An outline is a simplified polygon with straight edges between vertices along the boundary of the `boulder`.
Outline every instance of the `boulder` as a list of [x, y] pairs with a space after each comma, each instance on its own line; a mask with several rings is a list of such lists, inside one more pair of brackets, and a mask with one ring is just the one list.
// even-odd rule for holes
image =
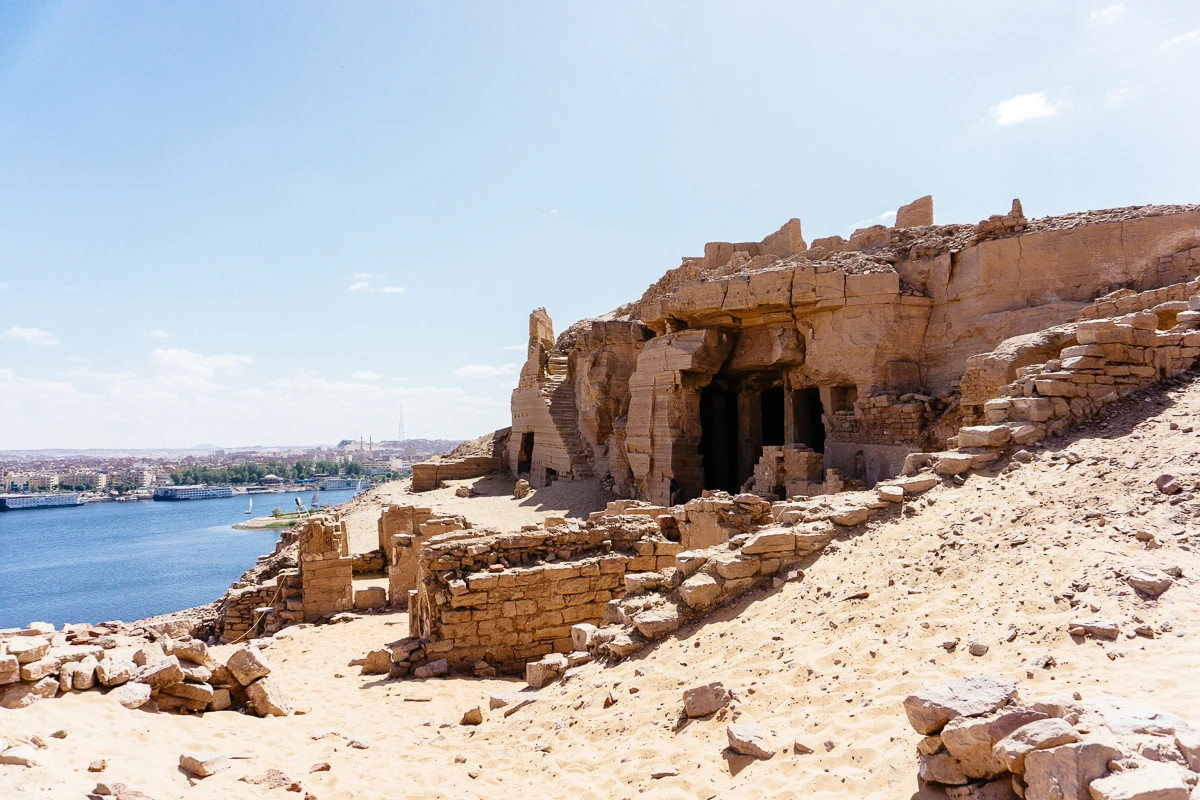
[[556, 681], [565, 673], [568, 663], [564, 655], [557, 653], [546, 654], [540, 661], [526, 663], [525, 680], [531, 688], [539, 689]]
[[137, 650], [133, 656], [134, 664], [140, 667], [165, 659], [167, 655], [164, 651], [161, 643], [152, 643], [143, 646]]
[[1097, 617], [1074, 620], [1069, 624], [1068, 631], [1071, 636], [1092, 636], [1105, 639], [1115, 640], [1119, 634], [1119, 628], [1117, 624], [1109, 620]]
[[111, 687], [121, 685], [131, 680], [138, 669], [132, 661], [105, 659], [98, 662], [96, 668], [96, 678], [104, 687]]
[[919, 691], [904, 700], [904, 707], [910, 723], [917, 732], [925, 735], [937, 733], [950, 721], [958, 717], [977, 717], [994, 711], [1016, 696], [1016, 687], [1013, 683], [999, 681], [986, 676], [972, 676], [955, 680]]
[[572, 626], [571, 633], [573, 646], [576, 651], [588, 651], [592, 642], [593, 636], [599, 628], [591, 623], [581, 623]]
[[850, 527], [863, 523], [871, 516], [871, 510], [864, 506], [862, 507], [837, 507], [832, 510], [829, 517], [830, 520], [839, 525]]
[[1087, 785], [1108, 772], [1108, 762], [1123, 757], [1121, 751], [1108, 745], [1096, 742], [1080, 742], [1042, 750], [1035, 750], [1026, 754], [1024, 780], [1027, 787], [1025, 800], [1090, 800]]
[[721, 594], [721, 586], [714, 577], [706, 573], [697, 573], [684, 581], [679, 588], [678, 592], [682, 600], [693, 610], [699, 610], [706, 609], [717, 602]]
[[208, 684], [182, 682], [161, 688], [161, 693], [201, 703], [206, 707], [212, 702], [214, 695], [214, 689]]
[[19, 636], [9, 640], [7, 646], [8, 654], [14, 656], [20, 664], [27, 664], [42, 659], [49, 651], [51, 644], [49, 640], [39, 636]]
[[973, 426], [960, 428], [958, 435], [958, 443], [960, 447], [999, 447], [1007, 444], [1011, 436], [1011, 429], [1003, 425], [987, 425], [985, 426]]
[[73, 676], [73, 688], [77, 690], [87, 690], [93, 688], [96, 682], [96, 672], [99, 664], [95, 658], [88, 657], [74, 665]]
[[221, 711], [230, 708], [232, 701], [231, 694], [228, 689], [220, 688], [213, 689], [213, 698], [209, 707], [211, 711]]
[[730, 692], [724, 688], [722, 683], [714, 682], [709, 684], [688, 689], [683, 693], [684, 709], [687, 718], [696, 718], [708, 716], [727, 706], [731, 699]]
[[932, 754], [920, 756], [918, 777], [921, 781], [946, 785], [964, 785], [970, 782], [956, 760], [946, 750]]
[[940, 734], [946, 749], [958, 762], [965, 775], [975, 779], [993, 779], [1009, 770], [1004, 761], [993, 753], [993, 749], [997, 743], [1018, 729], [1030, 723], [1047, 719], [1044, 713], [1033, 711], [1003, 711], [981, 717], [959, 717], [947, 723]]
[[727, 738], [730, 748], [740, 754], [759, 759], [770, 759], [776, 751], [766, 744], [763, 733], [757, 725], [749, 723], [727, 725]]
[[20, 680], [20, 664], [15, 655], [0, 654], [0, 685], [16, 682]]
[[1164, 573], [1154, 570], [1140, 569], [1133, 572], [1126, 577], [1126, 582], [1137, 591], [1152, 597], [1158, 597], [1173, 585], [1173, 579]]
[[188, 772], [199, 777], [204, 778], [230, 769], [230, 764], [228, 758], [221, 754], [212, 752], [190, 752], [181, 755], [179, 761], [179, 767]]
[[682, 618], [677, 607], [673, 604], [668, 602], [658, 607], [643, 611], [633, 616], [632, 622], [642, 636], [651, 641], [661, 638], [678, 629], [682, 623]]
[[127, 709], [134, 709], [139, 708], [151, 700], [151, 688], [148, 684], [130, 682], [113, 689], [109, 694]]
[[46, 657], [35, 661], [22, 664], [20, 671], [21, 680], [29, 682], [35, 682], [50, 675], [54, 675], [57, 681], [59, 667], [62, 666], [58, 658]]
[[1138, 768], [1124, 770], [1092, 781], [1088, 788], [1092, 800], [1189, 800], [1190, 788], [1183, 778], [1181, 771], [1172, 765], [1146, 762], [1138, 762]]
[[[148, 664], [138, 669], [133, 678], [134, 681], [147, 684], [154, 688], [159, 688], [184, 681], [177, 656], [171, 655], [160, 661]], [[78, 686], [78, 675], [76, 681]]]
[[272, 669], [269, 663], [258, 648], [252, 644], [246, 644], [234, 651], [227, 661], [227, 666], [231, 674], [239, 684], [247, 687], [255, 681], [270, 674]]
[[1016, 729], [995, 744], [993, 754], [1009, 772], [1020, 774], [1025, 773], [1025, 756], [1035, 750], [1041, 750], [1081, 741], [1081, 735], [1064, 719], [1052, 717], [1035, 721]]
[[26, 707], [44, 698], [53, 698], [59, 691], [59, 682], [57, 678], [47, 677], [35, 683], [29, 683], [23, 682], [9, 686], [0, 699], [0, 708], [13, 709]]
[[748, 554], [779, 553], [791, 553], [795, 547], [794, 535], [788, 530], [765, 530], [752, 535], [741, 548], [743, 553]]
[[167, 649], [167, 655], [176, 655], [179, 659], [198, 665], [203, 665], [207, 662], [208, 652], [206, 643], [196, 639], [191, 639], [184, 641], [171, 643]]
[[482, 724], [483, 718], [482, 707], [476, 706], [464, 713], [460, 724], [466, 726], [476, 726]]
[[417, 678], [429, 678], [442, 676], [448, 674], [449, 670], [449, 665], [447, 659], [437, 659], [415, 669], [413, 674]]
[[263, 677], [246, 687], [246, 692], [249, 703], [260, 717], [275, 716], [288, 716], [293, 710], [282, 693], [269, 678]]
[[10, 765], [26, 767], [38, 766], [40, 762], [37, 761], [37, 752], [33, 746], [23, 744], [10, 747], [2, 752], [0, 752], [0, 765]]
[[387, 674], [390, 670], [392, 662], [392, 655], [390, 650], [386, 649], [370, 651], [365, 658], [361, 670], [361, 674]]
[[971, 454], [947, 452], [939, 455], [933, 467], [934, 472], [940, 475], [954, 476], [963, 474], [972, 468], [975, 459]]
[[903, 487], [894, 485], [881, 485], [876, 487], [875, 491], [880, 500], [893, 503], [899, 503], [903, 501], [905, 496], [905, 491]]

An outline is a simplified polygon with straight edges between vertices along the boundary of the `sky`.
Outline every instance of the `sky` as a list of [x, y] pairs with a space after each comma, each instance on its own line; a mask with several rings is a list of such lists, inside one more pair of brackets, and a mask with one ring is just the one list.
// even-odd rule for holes
[[1191, 2], [694, 2], [354, 2], [58, 3], [17, 0], [0, 4], [0, 449], [326, 444], [345, 438], [395, 439], [401, 412], [410, 438], [470, 438], [507, 424], [532, 309], [545, 306], [559, 330], [633, 300], [684, 256], [701, 255], [705, 241], [755, 241], [798, 216], [808, 240], [890, 220], [897, 206], [932, 193], [938, 222], [976, 222], [1020, 199], [1028, 216], [1139, 204], [1200, 202], [1200, 4]]

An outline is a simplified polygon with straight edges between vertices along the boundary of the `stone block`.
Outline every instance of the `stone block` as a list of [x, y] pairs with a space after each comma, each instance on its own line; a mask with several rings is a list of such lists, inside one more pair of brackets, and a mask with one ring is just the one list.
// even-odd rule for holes
[[290, 705], [279, 688], [267, 677], [261, 677], [246, 687], [246, 694], [250, 704], [260, 717], [275, 716], [288, 716], [292, 710]]
[[234, 679], [243, 686], [248, 686], [256, 680], [269, 675], [272, 670], [271, 666], [257, 647], [252, 644], [245, 644], [233, 652], [227, 661], [227, 666]]
[[959, 717], [976, 717], [993, 712], [1016, 695], [1015, 684], [996, 680], [986, 676], [972, 676], [954, 680], [916, 692], [904, 700], [904, 707], [910, 723], [918, 733], [928, 735], [940, 732], [947, 723]]
[[360, 589], [354, 590], [354, 609], [361, 610], [376, 609], [385, 607], [387, 603], [387, 590], [381, 586], [373, 586]]
[[1121, 750], [1098, 742], [1083, 742], [1029, 752], [1025, 758], [1025, 782], [1027, 786], [1026, 800], [1090, 800], [1088, 785], [1108, 772], [1108, 762], [1123, 757]]

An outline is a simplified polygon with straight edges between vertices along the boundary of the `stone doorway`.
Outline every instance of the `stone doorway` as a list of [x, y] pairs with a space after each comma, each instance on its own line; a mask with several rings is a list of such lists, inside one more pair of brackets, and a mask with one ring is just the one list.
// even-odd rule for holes
[[528, 432], [522, 434], [517, 457], [517, 465], [516, 470], [518, 474], [528, 474], [531, 470], [532, 457], [534, 449], [534, 432]]
[[723, 383], [713, 382], [702, 390], [700, 402], [701, 441], [698, 449], [703, 462], [704, 476], [704, 487], [708, 489], [722, 489], [736, 494], [739, 487], [739, 471], [738, 400], [737, 392]]
[[806, 445], [817, 453], [824, 453], [824, 448], [826, 433], [823, 418], [823, 406], [818, 387], [810, 387], [794, 391], [792, 399], [796, 442]]

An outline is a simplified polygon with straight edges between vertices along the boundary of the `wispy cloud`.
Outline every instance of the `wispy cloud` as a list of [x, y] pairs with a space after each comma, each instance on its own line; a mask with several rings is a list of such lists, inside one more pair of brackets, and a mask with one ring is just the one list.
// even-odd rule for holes
[[4, 282], [0, 282], [0, 291], [4, 290], [8, 288], [8, 283]]
[[150, 337], [157, 339], [164, 339], [169, 338], [169, 334], [161, 329], [155, 329], [150, 332]]
[[13, 326], [2, 337], [12, 339], [30, 344], [41, 346], [53, 346], [60, 344], [60, 339], [55, 336], [51, 333], [37, 328], [31, 328], [19, 327]]
[[1180, 45], [1189, 44], [1200, 42], [1200, 30], [1193, 30], [1183, 34], [1173, 37], [1163, 42], [1158, 49], [1161, 51], [1170, 49]]
[[1062, 102], [1048, 102], [1045, 91], [1018, 95], [1001, 102], [992, 110], [996, 126], [1005, 126], [1017, 124], [1055, 115]]
[[496, 349], [502, 351], [525, 351], [529, 348], [527, 344], [517, 344], [515, 345], [511, 345], [503, 346]]
[[508, 363], [499, 366], [471, 364], [462, 366], [454, 370], [455, 375], [464, 377], [479, 378], [509, 376], [518, 374], [520, 370], [520, 365], [512, 363]]
[[367, 370], [360, 370], [352, 373], [350, 378], [360, 381], [376, 381], [380, 380], [382, 376], [375, 372]]
[[1119, 105], [1123, 103], [1129, 94], [1131, 89], [1131, 85], [1129, 81], [1121, 81], [1115, 86], [1111, 88], [1105, 93], [1104, 102], [1107, 105]]
[[549, 219], [559, 215], [560, 213], [559, 209], [554, 208], [547, 211], [542, 214], [542, 218]]
[[1089, 22], [1104, 24], [1108, 24], [1113, 22], [1123, 14], [1125, 8], [1123, 3], [1119, 2], [1101, 9], [1093, 10], [1089, 15]]
[[893, 224], [896, 214], [896, 210], [889, 210], [881, 213], [875, 217], [859, 220], [847, 226], [843, 229], [843, 234], [847, 237], [857, 230], [870, 227], [877, 225], [889, 225]]
[[233, 377], [240, 375], [243, 368], [255, 362], [253, 357], [233, 354], [222, 354], [206, 356], [184, 349], [154, 349], [150, 355], [150, 362], [165, 372], [181, 373], [209, 379], [219, 375]]
[[386, 277], [383, 273], [357, 272], [352, 276], [356, 281], [346, 288], [348, 292], [371, 293], [400, 294], [406, 292], [406, 287], [395, 285], [376, 286], [374, 282], [381, 281]]

